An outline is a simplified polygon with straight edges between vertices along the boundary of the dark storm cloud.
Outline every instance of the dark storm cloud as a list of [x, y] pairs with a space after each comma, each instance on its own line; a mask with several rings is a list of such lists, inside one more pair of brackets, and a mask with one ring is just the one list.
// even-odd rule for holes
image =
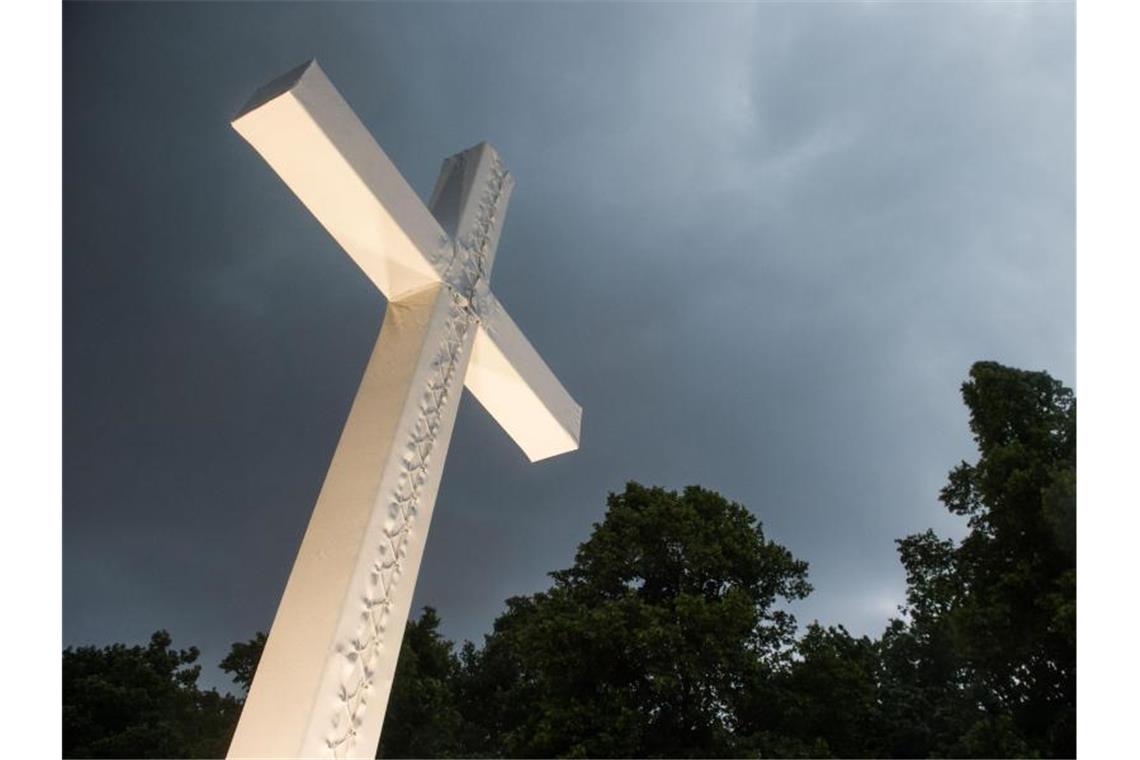
[[493, 288], [584, 410], [581, 451], [531, 466], [476, 402], [464, 396], [415, 601], [439, 607], [448, 634], [479, 640], [507, 596], [541, 589], [603, 514], [605, 494], [631, 479], [674, 487], [700, 482], [750, 506], [773, 536], [811, 564], [816, 593], [796, 613], [876, 635], [902, 596], [903, 580], [892, 541], [927, 526], [959, 535], [935, 499], [949, 466], [973, 455], [957, 388], [973, 360], [988, 358], [1074, 380], [1073, 9], [1063, 4], [964, 4], [652, 5], [68, 4], [64, 20], [64, 220], [65, 371], [64, 636], [67, 643], [139, 640], [161, 625], [215, 663], [230, 643], [268, 626], [382, 315], [384, 300], [228, 123], [254, 88], [314, 55], [418, 192], [429, 192], [442, 157], [486, 138], [498, 146], [518, 180], [496, 265]]

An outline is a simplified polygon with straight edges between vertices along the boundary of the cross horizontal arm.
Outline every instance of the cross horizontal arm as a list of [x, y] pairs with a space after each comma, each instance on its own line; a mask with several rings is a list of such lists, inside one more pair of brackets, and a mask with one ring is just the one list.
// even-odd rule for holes
[[233, 121], [233, 126], [257, 151], [391, 302], [441, 280], [471, 300], [479, 321], [465, 385], [534, 462], [578, 448], [581, 410], [489, 290], [487, 282], [513, 181], [494, 149], [484, 142], [447, 160], [428, 210], [314, 60], [261, 87]]
[[465, 382], [468, 389], [520, 447], [532, 462], [577, 449], [579, 445], [582, 409], [566, 390], [494, 296], [487, 291], [480, 306], [481, 322], [476, 334]]
[[233, 121], [234, 128], [253, 146], [390, 301], [439, 280], [453, 253], [448, 236], [314, 60], [278, 78], [258, 91]]

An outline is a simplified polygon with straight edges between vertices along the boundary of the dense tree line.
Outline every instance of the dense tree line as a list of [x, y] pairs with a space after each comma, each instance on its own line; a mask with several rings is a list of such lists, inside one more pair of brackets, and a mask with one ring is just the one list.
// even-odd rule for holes
[[154, 633], [148, 645], [131, 647], [119, 644], [102, 648], [84, 647], [63, 650], [62, 687], [63, 756], [68, 757], [132, 757], [151, 758], [174, 757], [223, 757], [241, 708], [241, 701], [213, 690], [203, 691], [196, 686], [201, 666], [194, 664], [199, 656], [198, 649], [176, 650], [171, 647], [172, 638], [165, 630]]
[[[606, 516], [580, 546], [572, 567], [552, 573], [549, 590], [510, 599], [480, 648], [467, 641], [459, 650], [440, 634], [437, 613], [428, 607], [406, 629], [379, 751], [380, 757], [547, 756], [823, 757], [1076, 756], [1075, 401], [1071, 392], [1046, 374], [978, 362], [962, 388], [979, 459], [953, 468], [940, 498], [947, 509], [968, 519], [969, 532], [961, 542], [941, 539], [929, 530], [897, 541], [907, 580], [907, 602], [878, 639], [852, 636], [843, 626], [808, 625], [797, 639], [797, 623], [783, 606], [810, 593], [807, 564], [770, 539], [748, 509], [698, 486], [676, 492], [629, 483], [623, 493], [610, 494]], [[64, 651], [64, 754], [95, 757], [222, 756], [240, 709], [240, 699], [197, 688], [197, 651], [173, 651], [169, 634], [158, 632], [147, 647], [78, 648]], [[247, 689], [264, 641], [263, 634], [234, 646], [221, 667]]]

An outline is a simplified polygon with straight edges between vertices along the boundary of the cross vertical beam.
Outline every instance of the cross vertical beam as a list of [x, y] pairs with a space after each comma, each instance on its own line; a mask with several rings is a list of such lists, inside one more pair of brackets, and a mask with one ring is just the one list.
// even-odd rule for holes
[[490, 144], [482, 143], [446, 160], [428, 211], [314, 61], [261, 88], [233, 123], [389, 300], [383, 324], [291, 572], [229, 751], [229, 757], [299, 757], [368, 758], [374, 757], [461, 392], [465, 384], [534, 462], [577, 448], [581, 411], [490, 291], [488, 281], [513, 180]]
[[229, 751], [231, 757], [375, 757], [383, 717], [457, 409], [474, 333], [473, 319], [446, 285], [436, 284], [391, 302], [303, 539]]

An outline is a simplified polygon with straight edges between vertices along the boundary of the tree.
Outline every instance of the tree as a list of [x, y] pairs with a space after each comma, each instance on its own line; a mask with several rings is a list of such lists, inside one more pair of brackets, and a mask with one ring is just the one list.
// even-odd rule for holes
[[794, 639], [795, 619], [775, 604], [808, 595], [807, 564], [794, 558], [786, 548], [767, 539], [752, 513], [714, 492], [693, 486], [680, 493], [629, 483], [622, 494], [610, 494], [606, 517], [579, 548], [572, 568], [552, 573], [553, 588], [533, 596], [512, 598], [481, 651], [466, 647], [460, 693], [473, 753], [524, 756], [735, 756], [748, 749], [737, 729], [748, 723], [749, 689], [773, 664], [787, 659]]
[[1075, 756], [1075, 644], [1076, 404], [1072, 392], [1044, 372], [1025, 372], [990, 362], [975, 363], [962, 390], [979, 456], [975, 464], [963, 462], [952, 471], [940, 498], [950, 511], [968, 517], [969, 533], [957, 546], [928, 532], [901, 539], [899, 546], [908, 581], [907, 622], [895, 621], [884, 637], [885, 680], [891, 705], [919, 704], [930, 718], [922, 731], [917, 721], [903, 747], [907, 753], [934, 752], [964, 755]]
[[254, 638], [246, 642], [236, 642], [231, 645], [231, 650], [218, 666], [225, 672], [230, 673], [234, 682], [247, 694], [249, 690], [267, 639], [266, 633], [260, 631], [255, 634]]
[[882, 754], [883, 717], [880, 710], [878, 688], [879, 653], [877, 643], [866, 637], [854, 638], [842, 625], [825, 628], [814, 622], [796, 644], [796, 658], [787, 669], [777, 676], [781, 693], [773, 703], [781, 708], [778, 736], [784, 736], [783, 742], [793, 739], [807, 748], [809, 756], [874, 757]]
[[225, 754], [241, 704], [230, 695], [220, 695], [216, 690], [202, 691], [196, 686], [201, 667], [195, 664], [199, 654], [198, 649], [174, 650], [169, 632], [157, 631], [146, 646], [69, 647], [63, 651], [63, 754], [67, 757], [220, 757]]
[[892, 619], [879, 642], [880, 658], [879, 698], [884, 719], [883, 754], [892, 757], [927, 757], [946, 753], [945, 745], [969, 725], [977, 713], [960, 654], [953, 644], [947, 613], [959, 584], [953, 561], [953, 542], [940, 540], [931, 530], [898, 541], [903, 563], [907, 570], [907, 621]]
[[[1025, 372], [985, 362], [974, 365], [962, 390], [980, 456], [953, 469], [940, 498], [949, 510], [968, 519], [969, 534], [959, 543], [926, 531], [897, 541], [907, 581], [906, 603], [878, 641], [812, 623], [797, 642], [795, 619], [779, 606], [808, 595], [807, 565], [767, 537], [751, 512], [712, 491], [695, 486], [676, 492], [629, 483], [623, 493], [609, 495], [607, 513], [547, 591], [511, 598], [480, 649], [467, 641], [457, 657], [431, 607], [405, 629], [379, 751], [381, 757], [438, 756], [776, 756], [788, 757], [1075, 756], [1076, 514], [1076, 407], [1072, 392], [1042, 372]], [[89, 647], [64, 650], [64, 750], [68, 756], [194, 757], [223, 755], [236, 722], [240, 700], [197, 689], [197, 650], [172, 650], [170, 636], [160, 630], [147, 647]], [[247, 690], [266, 640], [261, 634], [234, 645], [220, 666]]]

